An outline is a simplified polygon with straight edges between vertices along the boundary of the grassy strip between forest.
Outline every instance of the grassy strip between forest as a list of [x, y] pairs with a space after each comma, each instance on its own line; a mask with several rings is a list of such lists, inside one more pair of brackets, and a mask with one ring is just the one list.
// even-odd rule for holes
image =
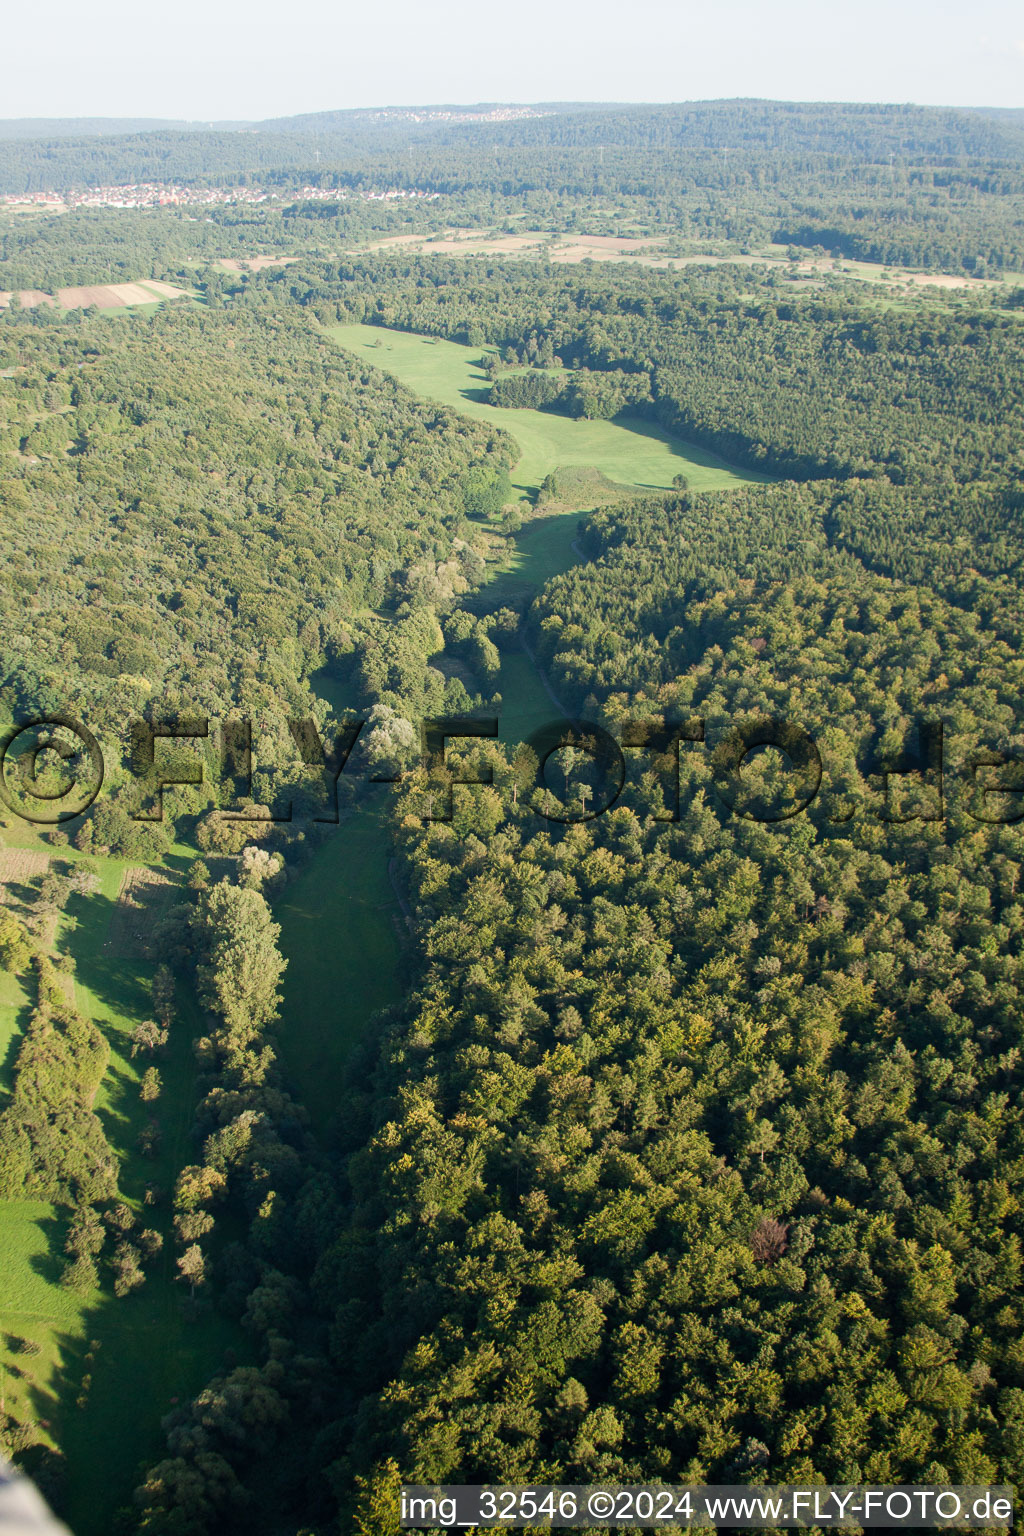
[[498, 408], [485, 403], [490, 377], [478, 366], [482, 349], [403, 331], [359, 324], [328, 328], [332, 338], [367, 363], [388, 372], [424, 398], [436, 400], [511, 434], [519, 444], [523, 455], [512, 471], [513, 486], [522, 494], [536, 494], [547, 475], [559, 467], [594, 467], [614, 481], [646, 489], [670, 489], [676, 475], [684, 474], [692, 490], [709, 490], [764, 480], [766, 476], [733, 468], [718, 456], [677, 438], [638, 417], [604, 421], [575, 420], [552, 412]]
[[[0, 1200], [0, 1396], [3, 1412], [15, 1423], [35, 1426], [40, 1445], [61, 1446], [67, 1481], [60, 1495], [78, 1532], [103, 1530], [113, 1488], [128, 1496], [138, 1467], [160, 1449], [160, 1417], [197, 1389], [226, 1348], [240, 1344], [239, 1330], [214, 1311], [186, 1319], [169, 1244], [148, 1272], [143, 1289], [114, 1301], [101, 1286], [62, 1284], [62, 1254], [68, 1227], [68, 1213], [43, 1200]], [[70, 1002], [101, 1031], [111, 1055], [92, 1104], [120, 1166], [120, 1194], [144, 1225], [168, 1225], [147, 1209], [147, 1189], [169, 1187], [187, 1154], [196, 1069], [190, 1043], [198, 1021], [193, 1004], [180, 998], [176, 1024], [160, 1064], [161, 1092], [156, 1106], [139, 1098], [147, 1056], [132, 1056], [132, 1030], [153, 1011], [150, 992], [155, 962], [114, 954], [108, 937], [130, 865], [113, 858], [84, 859], [73, 847], [48, 847], [34, 830], [19, 824], [4, 826], [5, 859], [37, 880], [52, 859], [90, 871], [95, 887], [72, 895], [49, 927], [50, 954], [70, 956], [75, 965], [64, 979]], [[9, 1103], [14, 1066], [31, 1010], [32, 975], [3, 973], [0, 991], [0, 1111]], [[138, 1140], [156, 1108], [162, 1135], [153, 1155], [143, 1156]], [[31, 888], [19, 881], [16, 886], [30, 911]]]
[[[602, 493], [601, 475], [618, 482], [611, 492], [647, 485], [668, 489], [678, 473], [709, 490], [758, 478], [725, 466], [721, 460], [644, 423], [577, 421], [540, 411], [499, 409], [482, 402], [488, 376], [478, 367], [479, 350], [451, 342], [362, 325], [332, 328], [330, 335], [365, 361], [392, 374], [423, 398], [438, 400], [512, 433], [524, 453], [512, 472], [515, 489], [535, 497], [547, 478], [566, 466], [590, 472], [563, 476], [577, 505], [573, 511], [558, 510], [530, 522], [491, 571], [483, 595], [491, 608], [536, 592], [580, 558], [573, 546], [580, 514]], [[284, 979], [282, 1061], [317, 1123], [325, 1125], [336, 1107], [338, 1074], [376, 1009], [398, 1000], [399, 918], [387, 875], [387, 834], [378, 810], [364, 808], [332, 836], [281, 904], [282, 948], [291, 963]], [[554, 707], [526, 653], [511, 651], [501, 656], [501, 739], [516, 742], [550, 717]], [[318, 686], [336, 710], [355, 708], [358, 701], [327, 679]]]

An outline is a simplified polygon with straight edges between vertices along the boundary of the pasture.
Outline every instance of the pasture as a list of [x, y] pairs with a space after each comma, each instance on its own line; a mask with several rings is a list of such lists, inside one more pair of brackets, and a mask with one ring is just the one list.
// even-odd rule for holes
[[470, 595], [465, 604], [474, 611], [492, 612], [503, 606], [518, 607], [553, 577], [569, 569], [579, 558], [572, 546], [577, 537], [581, 513], [572, 510], [534, 519], [526, 523], [514, 542], [508, 541], [502, 558], [491, 567], [486, 584], [476, 593]]

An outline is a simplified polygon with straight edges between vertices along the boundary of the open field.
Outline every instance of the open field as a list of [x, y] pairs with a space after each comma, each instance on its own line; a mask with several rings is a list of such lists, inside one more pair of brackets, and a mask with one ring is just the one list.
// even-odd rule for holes
[[[148, 280], [143, 282], [59, 288], [55, 297], [38, 290], [21, 290], [18, 295], [22, 308], [34, 308], [44, 304], [69, 310], [95, 306], [101, 309], [120, 309], [156, 304], [165, 300], [188, 297], [187, 290], [162, 281]], [[0, 308], [9, 308], [12, 296], [11, 291], [0, 291]]]
[[285, 1072], [296, 1085], [316, 1127], [322, 1129], [337, 1111], [337, 1092], [345, 1064], [376, 1011], [397, 1001], [401, 995], [399, 979], [400, 945], [396, 924], [397, 902], [388, 877], [388, 834], [383, 822], [384, 797], [376, 804], [367, 804], [329, 831], [328, 840], [275, 908], [275, 918], [282, 926], [281, 949], [287, 957], [278, 1050]]
[[490, 381], [478, 364], [481, 349], [380, 327], [354, 325], [330, 327], [328, 335], [366, 362], [391, 374], [424, 397], [434, 399], [509, 432], [521, 446], [522, 455], [512, 472], [513, 483], [522, 494], [534, 496], [549, 471], [557, 467], [594, 467], [615, 481], [642, 489], [669, 490], [674, 476], [684, 473], [692, 489], [714, 489], [768, 478], [732, 468], [714, 454], [674, 438], [656, 426], [637, 418], [618, 418], [613, 421], [574, 420], [556, 413], [490, 407], [484, 397]]
[[266, 255], [262, 255], [246, 259], [226, 258], [221, 259], [215, 264], [223, 270], [237, 273], [244, 271], [258, 272], [270, 268], [286, 266], [301, 259], [297, 256], [286, 256], [278, 257]]
[[[56, 306], [56, 299], [40, 290], [20, 290], [18, 296], [23, 309], [35, 308], [43, 304]], [[11, 292], [0, 290], [0, 308], [9, 308], [12, 296]]]
[[[503, 606], [518, 606], [526, 595], [539, 591], [546, 581], [570, 568], [579, 559], [572, 545], [577, 536], [582, 514], [574, 510], [536, 518], [526, 522], [514, 541], [508, 540], [497, 561], [490, 567], [486, 584], [476, 592], [469, 595], [465, 601], [470, 610], [491, 612]], [[504, 663], [507, 657], [502, 657], [502, 679], [504, 683]]]
[[169, 283], [154, 279], [146, 279], [134, 286], [146, 290], [160, 298], [175, 298], [187, 296], [186, 290]]
[[1012, 285], [1021, 280], [1010, 274], [1004, 279], [976, 278], [963, 274], [949, 274], [911, 270], [896, 266], [887, 266], [844, 258], [837, 262], [828, 257], [802, 258], [794, 264], [801, 274], [837, 274], [869, 283], [908, 288], [950, 290], [976, 289], [980, 290], [999, 286], [1002, 280]]
[[424, 235], [410, 233], [385, 237], [368, 245], [365, 249], [384, 252], [397, 249], [411, 254], [530, 258], [545, 254], [553, 261], [573, 264], [587, 259], [616, 261], [627, 260], [664, 265], [665, 258], [658, 255], [665, 239], [606, 235], [567, 235], [528, 230], [512, 233], [455, 228]]
[[43, 1431], [42, 1438], [53, 1444], [53, 1430], [62, 1410], [57, 1397], [64, 1368], [64, 1346], [71, 1337], [84, 1337], [83, 1298], [57, 1284], [55, 1257], [65, 1222], [56, 1208], [41, 1202], [1, 1201], [0, 1212], [0, 1371], [3, 1375], [7, 1413], [18, 1422], [35, 1421]]
[[0, 885], [25, 882], [46, 874], [50, 861], [50, 855], [40, 849], [22, 848], [5, 848], [0, 851]]
[[[578, 563], [579, 556], [575, 546], [581, 515], [572, 511], [534, 520], [525, 525], [503, 561], [497, 564], [472, 606], [492, 611], [508, 603], [517, 603], [539, 591], [547, 581]], [[532, 661], [524, 650], [502, 651], [498, 687], [502, 701], [499, 713], [499, 740], [507, 746], [525, 740], [535, 729], [556, 717], [557, 712]]]
[[[0, 969], [0, 1109], [12, 1083], [12, 1070], [30, 1007], [28, 994], [20, 979]], [[3, 1221], [0, 1215], [0, 1235], [3, 1229]]]

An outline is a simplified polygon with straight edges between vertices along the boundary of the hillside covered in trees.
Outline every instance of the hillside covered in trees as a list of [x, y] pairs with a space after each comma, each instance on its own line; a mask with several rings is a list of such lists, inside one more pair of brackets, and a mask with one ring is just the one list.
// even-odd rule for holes
[[[419, 594], [464, 592], [483, 568], [465, 512], [472, 477], [498, 481], [513, 447], [500, 437], [442, 410], [423, 412], [383, 375], [354, 365], [293, 313], [273, 315], [265, 302], [222, 313], [180, 309], [137, 324], [23, 321], [9, 325], [0, 341], [0, 471], [7, 535], [3, 703], [7, 718], [71, 709], [107, 738], [115, 765], [133, 717], [151, 713], [209, 717], [247, 712], [261, 736], [256, 775], [267, 805], [300, 765], [286, 722], [310, 713], [309, 674], [332, 658], [350, 653], [373, 613], [400, 621], [388, 641], [397, 669], [424, 663], [401, 638]], [[443, 707], [444, 678], [434, 674], [436, 708]]]

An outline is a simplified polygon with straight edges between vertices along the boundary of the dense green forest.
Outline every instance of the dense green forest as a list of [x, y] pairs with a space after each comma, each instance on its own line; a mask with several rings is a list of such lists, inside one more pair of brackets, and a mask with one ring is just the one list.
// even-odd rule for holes
[[[1021, 1046], [1024, 314], [1002, 286], [889, 300], [825, 272], [805, 291], [785, 269], [739, 263], [679, 269], [338, 252], [337, 242], [399, 227], [399, 213], [340, 203], [278, 211], [226, 207], [194, 227], [177, 212], [76, 214], [10, 226], [0, 256], [3, 287], [190, 273], [193, 297], [153, 314], [0, 313], [0, 497], [7, 531], [1, 647], [3, 720], [72, 709], [101, 736], [110, 780], [89, 814], [31, 843], [52, 865], [3, 889], [0, 965], [25, 1002], [0, 1101], [0, 1200], [47, 1202], [58, 1214], [63, 1286], [125, 1309], [167, 1274], [186, 1327], [222, 1318], [245, 1343], [209, 1356], [206, 1385], [162, 1409], [163, 1452], [125, 1470], [96, 1528], [164, 1536], [395, 1536], [401, 1481], [1019, 1483], [1024, 1459]], [[356, 191], [398, 173], [490, 228], [518, 213], [563, 228], [638, 221], [691, 239], [771, 239], [977, 273], [1020, 263], [1020, 115], [724, 102], [683, 108], [564, 111], [526, 122], [431, 127], [414, 141], [335, 124], [351, 162], [318, 172]], [[402, 941], [394, 1001], [350, 1049], [329, 1120], [311, 1118], [282, 1023], [282, 987], [303, 979], [281, 899], [363, 815], [377, 817]], [[116, 1122], [93, 1106], [111, 1056], [46, 915], [84, 916], [108, 860], [165, 871], [171, 887], [146, 933], [151, 1007], [129, 1025], [140, 1100], [155, 1107], [136, 1154], [159, 1149], [173, 1052], [188, 1039], [180, 1108], [191, 1127], [164, 1149], [160, 1187], [138, 1200]], [[488, 407], [658, 428], [771, 482], [671, 492], [552, 464], [535, 497], [512, 490], [519, 442], [484, 419]], [[227, 175], [234, 136], [155, 131], [126, 141], [0, 142], [3, 177], [156, 174]], [[388, 345], [355, 354], [328, 339], [340, 322], [460, 341], [481, 357], [473, 416], [412, 393], [388, 373]], [[168, 792], [164, 823], [140, 822], [138, 718], [210, 721], [205, 782]], [[419, 760], [423, 717], [536, 715], [536, 696], [567, 743], [542, 775], [542, 738], [485, 737], [448, 747], [447, 768]], [[244, 831], [216, 816], [219, 729], [252, 717], [251, 798], [297, 817]], [[515, 554], [560, 516], [573, 550], [538, 591], [515, 579]], [[287, 189], [313, 127], [300, 120], [254, 137]], [[307, 1009], [344, 1029], [357, 979], [347, 959]], [[612, 809], [598, 768], [588, 723], [621, 744], [627, 780]], [[341, 777], [341, 827], [310, 770], [347, 763], [354, 715], [369, 723]], [[0, 1445], [39, 1467], [42, 1427], [0, 1419]], [[290, 265], [242, 276], [213, 263], [266, 249], [298, 256]], [[813, 739], [821, 786], [797, 773], [797, 732]], [[400, 780], [385, 804], [364, 788], [370, 776]], [[30, 835], [7, 820], [0, 834], [20, 855]], [[88, 1388], [68, 1390], [88, 1431]]]
[[211, 205], [200, 221], [186, 209], [157, 208], [134, 211], [127, 222], [122, 210], [82, 209], [59, 215], [37, 215], [19, 221], [0, 221], [0, 280], [5, 290], [40, 288], [51, 293], [61, 286], [88, 285], [149, 277], [227, 289], [242, 281], [218, 265], [223, 262], [243, 262], [258, 256], [321, 253], [415, 228], [429, 234], [437, 224], [433, 203], [413, 206], [355, 200], [339, 202], [286, 201], [272, 208], [259, 205]]
[[[709, 738], [745, 716], [796, 719], [818, 737], [829, 789], [807, 821], [750, 821], [743, 806], [782, 803], [779, 762], [754, 763], [737, 814], [715, 793], [710, 753], [685, 745], [680, 762], [681, 824], [668, 826], [660, 776], [640, 776], [623, 808], [565, 832], [514, 806], [508, 769], [499, 792], [467, 789], [455, 827], [423, 824], [423, 792], [412, 786], [400, 838], [421, 935], [417, 986], [366, 1087], [355, 1088], [347, 1182], [351, 1221], [317, 1266], [313, 1293], [332, 1313], [332, 1358], [361, 1387], [340, 1422], [344, 1476], [367, 1476], [356, 1528], [370, 1530], [394, 1480], [522, 1480], [665, 1477], [671, 1480], [1016, 1478], [1022, 1452], [1018, 1197], [1022, 1144], [1016, 1096], [1020, 836], [1014, 795], [980, 795], [969, 764], [1019, 754], [1019, 536], [1013, 481], [998, 450], [987, 463], [989, 501], [958, 486], [953, 463], [936, 489], [917, 444], [932, 441], [921, 342], [932, 319], [908, 322], [895, 390], [882, 373], [869, 415], [881, 429], [887, 400], [910, 404], [897, 430], [910, 464], [907, 487], [850, 478], [611, 508], [592, 517], [582, 540], [589, 562], [549, 584], [527, 625], [561, 695], [589, 719], [707, 720]], [[946, 721], [945, 818], [913, 752], [924, 717]], [[804, 345], [819, 347], [832, 318], [813, 304], [793, 312]], [[962, 416], [987, 413], [981, 388], [961, 395]]]
[[[133, 717], [150, 712], [219, 718], [246, 710], [259, 731], [255, 780], [263, 804], [272, 804], [280, 781], [300, 766], [286, 722], [310, 714], [308, 676], [328, 660], [352, 652], [357, 634], [378, 627], [400, 690], [440, 710], [444, 705], [444, 677], [425, 678], [415, 614], [427, 603], [466, 590], [483, 569], [465, 509], [473, 485], [499, 483], [513, 445], [448, 411], [418, 412], [392, 383], [327, 344], [294, 312], [272, 314], [265, 299], [231, 311], [175, 310], [140, 323], [11, 321], [0, 342], [0, 446], [8, 543], [5, 563], [4, 708], [8, 718], [70, 709], [103, 733], [116, 765]], [[118, 792], [94, 811], [106, 823], [117, 819]], [[420, 697], [402, 670], [419, 677]], [[117, 846], [109, 825], [100, 842]], [[202, 808], [197, 789], [188, 810]]]
[[35, 218], [25, 223], [0, 226], [0, 264], [5, 290], [37, 288], [51, 293], [61, 286], [135, 280], [142, 275], [160, 279], [203, 270], [216, 259], [245, 258], [279, 248], [276, 238], [285, 235], [281, 220], [276, 229], [261, 218], [255, 240], [250, 225], [240, 218], [219, 220], [200, 225], [166, 209], [142, 211], [127, 225], [121, 213], [92, 209], [67, 215]]

